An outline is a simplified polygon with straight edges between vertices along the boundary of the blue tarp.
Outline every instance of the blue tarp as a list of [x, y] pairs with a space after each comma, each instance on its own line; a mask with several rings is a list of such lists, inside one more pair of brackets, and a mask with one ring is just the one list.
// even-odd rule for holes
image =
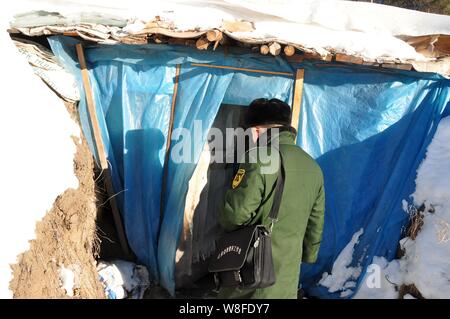
[[[291, 65], [281, 58], [266, 57], [242, 52], [202, 52], [181, 46], [149, 45], [137, 46], [118, 45], [88, 47], [85, 51], [102, 133], [130, 245], [140, 261], [148, 266], [153, 276], [173, 294], [175, 289], [174, 276], [175, 255], [183, 223], [183, 214], [188, 185], [209, 129], [222, 103], [246, 106], [252, 99], [260, 97], [275, 97], [292, 104], [293, 75], [271, 75], [197, 66], [192, 63], [198, 63], [292, 73], [298, 68], [306, 69], [298, 137], [298, 144], [316, 159], [324, 171], [326, 191], [326, 219], [323, 240], [317, 264], [302, 266], [302, 286], [312, 295], [324, 298], [340, 298], [339, 293], [331, 293], [318, 284], [323, 272], [330, 272], [333, 262], [355, 232], [362, 228], [364, 232], [355, 248], [353, 265], [361, 265], [363, 272], [374, 256], [394, 257], [399, 237], [408, 217], [402, 210], [401, 199], [407, 199], [414, 189], [415, 172], [434, 133], [450, 97], [449, 81], [437, 75], [402, 71], [390, 71], [357, 66], [309, 62]], [[199, 133], [191, 142], [191, 163], [179, 163], [169, 158], [167, 169], [167, 191], [161, 200], [162, 178], [177, 64], [181, 65], [177, 98], [175, 108], [173, 130], [185, 129]], [[65, 37], [51, 37], [49, 41], [53, 51], [67, 68], [75, 74], [81, 87], [81, 79], [74, 47], [76, 40]], [[82, 127], [91, 148], [94, 151], [84, 95], [79, 106]], [[183, 137], [175, 134], [171, 142], [171, 151], [179, 143], [183, 143]], [[163, 205], [163, 219], [160, 225], [160, 209]]]
[[302, 266], [303, 284], [310, 294], [322, 297], [340, 297], [340, 292], [330, 294], [326, 288], [317, 284], [325, 270], [330, 272], [334, 261], [356, 232], [362, 228], [364, 232], [355, 248], [351, 267], [361, 266], [363, 272], [375, 256], [383, 256], [390, 260], [395, 257], [402, 229], [408, 221], [408, 216], [402, 209], [402, 200], [414, 192], [416, 171], [434, 134], [444, 109], [450, 98], [450, 81], [435, 75], [401, 71], [375, 70], [359, 67], [320, 67], [308, 64], [305, 71], [305, 83], [300, 125], [299, 144], [316, 159], [324, 172], [326, 195], [326, 211], [324, 235], [317, 264]]

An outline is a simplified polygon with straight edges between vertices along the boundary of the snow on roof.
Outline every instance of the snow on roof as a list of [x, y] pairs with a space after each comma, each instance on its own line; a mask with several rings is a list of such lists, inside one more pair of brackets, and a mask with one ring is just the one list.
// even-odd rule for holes
[[[160, 33], [170, 37], [181, 38], [198, 38], [209, 30], [215, 29], [223, 31], [227, 36], [244, 43], [257, 44], [275, 42], [292, 45], [305, 52], [318, 53], [323, 57], [329, 54], [343, 54], [359, 57], [365, 61], [392, 62], [422, 62], [437, 57], [433, 52], [435, 43], [446, 40], [445, 50], [438, 57], [450, 55], [450, 16], [431, 14], [388, 6], [364, 2], [325, 0], [248, 0], [244, 1], [232, 0], [171, 0], [167, 1], [109, 0], [38, 1], [20, 0], [13, 10], [16, 15], [10, 26], [14, 29], [28, 35], [50, 34], [74, 31], [80, 36], [102, 43], [133, 42], [139, 43], [144, 35]], [[411, 39], [431, 35], [438, 36], [425, 38], [426, 45], [420, 51]], [[39, 12], [29, 13], [35, 9]]]

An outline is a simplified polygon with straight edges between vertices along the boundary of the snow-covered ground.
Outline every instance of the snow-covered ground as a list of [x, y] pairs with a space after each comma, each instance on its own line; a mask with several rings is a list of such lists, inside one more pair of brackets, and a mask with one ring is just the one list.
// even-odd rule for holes
[[[450, 298], [450, 153], [450, 116], [441, 120], [435, 136], [427, 151], [426, 158], [419, 167], [416, 180], [416, 191], [412, 196], [416, 206], [425, 205], [423, 225], [415, 240], [408, 237], [403, 239], [400, 243], [406, 254], [400, 259], [388, 262], [383, 257], [375, 257], [355, 298], [398, 298], [398, 293], [394, 286], [414, 284], [424, 298]], [[373, 276], [375, 270], [380, 271], [378, 279]], [[379, 280], [379, 285], [374, 284], [374, 280]]]
[[319, 284], [328, 288], [329, 292], [334, 292], [341, 291], [340, 296], [344, 298], [353, 293], [352, 288], [356, 288], [356, 281], [359, 277], [361, 273], [361, 267], [358, 266], [354, 267], [349, 266], [353, 259], [354, 248], [359, 242], [359, 238], [365, 230], [361, 229], [355, 233], [350, 241], [338, 256], [334, 263], [330, 275], [325, 271]]
[[8, 286], [12, 276], [10, 264], [16, 262], [16, 256], [29, 248], [29, 240], [34, 239], [36, 222], [40, 220], [51, 207], [56, 197], [70, 187], [77, 188], [79, 183], [73, 172], [73, 159], [76, 148], [71, 136], [79, 136], [79, 127], [71, 119], [63, 103], [33, 72], [25, 57], [20, 55], [6, 31], [9, 19], [8, 13], [11, 3], [1, 2], [0, 7], [0, 46], [2, 50], [0, 64], [2, 75], [0, 82], [2, 95], [2, 105], [0, 109], [0, 134], [1, 138], [0, 175], [0, 185], [2, 220], [0, 224], [0, 298], [12, 297]]

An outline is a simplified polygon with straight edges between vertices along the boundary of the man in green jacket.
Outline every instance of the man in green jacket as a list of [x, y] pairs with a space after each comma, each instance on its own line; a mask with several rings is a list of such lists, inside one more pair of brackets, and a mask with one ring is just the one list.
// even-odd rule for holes
[[[296, 131], [290, 126], [291, 120], [291, 108], [285, 103], [276, 99], [257, 99], [250, 104], [246, 116], [246, 126], [251, 127], [253, 139], [256, 143], [264, 137], [271, 142], [268, 146], [278, 144], [279, 151], [282, 155], [286, 175], [283, 195], [277, 221], [273, 226], [272, 237], [272, 249], [276, 280], [275, 284], [267, 288], [252, 290], [243, 290], [228, 288], [221, 288], [218, 298], [296, 298], [299, 284], [301, 262], [312, 263], [316, 261], [321, 240], [324, 220], [324, 208], [325, 196], [322, 171], [315, 161], [295, 143]], [[254, 149], [247, 152], [247, 156], [253, 158], [242, 163], [225, 196], [225, 204], [219, 215], [219, 223], [228, 232], [244, 226], [262, 222], [267, 226], [271, 225], [268, 216], [273, 203], [274, 189], [278, 171], [277, 169], [271, 171], [267, 169], [267, 163], [262, 161], [260, 156], [252, 157], [249, 153], [255, 154]], [[261, 150], [263, 146], [258, 145], [256, 151]]]

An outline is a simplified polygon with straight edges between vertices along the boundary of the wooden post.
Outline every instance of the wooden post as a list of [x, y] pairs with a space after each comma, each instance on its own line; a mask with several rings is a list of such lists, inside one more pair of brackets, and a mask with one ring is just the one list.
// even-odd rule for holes
[[114, 221], [122, 250], [127, 257], [130, 257], [131, 255], [127, 242], [123, 225], [120, 213], [115, 196], [110, 171], [104, 146], [99, 125], [91, 86], [82, 44], [76, 44], [76, 49], [80, 66], [84, 91], [85, 89], [87, 107], [92, 129], [94, 140], [101, 169], [105, 179], [105, 184], [111, 207]]
[[302, 99], [303, 88], [304, 80], [304, 69], [297, 69], [296, 74], [294, 85], [294, 92], [292, 110], [292, 117], [291, 124], [298, 132], [298, 129], [300, 114]]
[[202, 67], [214, 68], [221, 69], [225, 69], [238, 71], [256, 73], [267, 74], [274, 75], [278, 75], [293, 76], [293, 74], [289, 72], [268, 71], [264, 70], [256, 69], [243, 68], [227, 66], [215, 65], [209, 64], [195, 63], [191, 63], [191, 66]]
[[172, 132], [173, 128], [174, 116], [175, 111], [176, 101], [178, 90], [179, 79], [181, 67], [181, 65], [177, 63], [176, 68], [175, 75], [174, 88], [171, 106], [171, 111], [170, 115], [168, 133], [166, 149], [166, 155], [165, 153], [166, 160], [168, 157], [170, 148]]
[[78, 57], [80, 66], [83, 84], [85, 91], [88, 113], [90, 118], [93, 134], [94, 142], [96, 146], [98, 158], [100, 162], [100, 166], [102, 170], [108, 168], [108, 165], [104, 145], [102, 141], [101, 132], [99, 127], [97, 114], [95, 110], [95, 104], [92, 93], [88, 72], [86, 65], [84, 53], [83, 49], [82, 44], [77, 44], [76, 47]]

